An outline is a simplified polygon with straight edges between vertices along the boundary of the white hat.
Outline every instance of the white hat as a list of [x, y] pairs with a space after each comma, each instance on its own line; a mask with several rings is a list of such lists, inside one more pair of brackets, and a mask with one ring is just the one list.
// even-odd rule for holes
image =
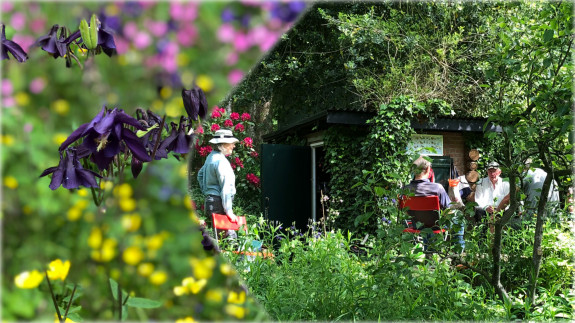
[[213, 144], [228, 143], [235, 143], [239, 142], [239, 140], [233, 136], [232, 131], [230, 130], [221, 129], [216, 131], [213, 137], [209, 142]]

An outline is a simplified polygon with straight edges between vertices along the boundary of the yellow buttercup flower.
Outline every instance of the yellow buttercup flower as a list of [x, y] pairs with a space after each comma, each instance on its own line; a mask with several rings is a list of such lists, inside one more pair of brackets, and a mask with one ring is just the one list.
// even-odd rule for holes
[[112, 181], [106, 181], [102, 180], [100, 183], [100, 189], [107, 191], [109, 191], [113, 189], [114, 185]]
[[207, 284], [207, 280], [205, 279], [196, 280], [192, 277], [186, 277], [182, 282], [182, 286], [186, 287], [192, 294], [196, 294], [203, 289], [203, 287]]
[[223, 293], [221, 289], [211, 289], [205, 292], [205, 299], [210, 302], [217, 303], [221, 303], [223, 299]]
[[203, 74], [199, 74], [201, 75], [198, 75], [196, 82], [198, 86], [199, 87], [205, 92], [209, 92], [213, 89], [214, 85], [212, 78], [207, 75]]
[[157, 285], [161, 285], [165, 283], [167, 281], [168, 277], [166, 272], [162, 271], [156, 271], [150, 275], [149, 279], [152, 284]]
[[207, 257], [203, 259], [199, 259], [194, 257], [190, 259], [190, 264], [192, 268], [194, 273], [194, 277], [197, 279], [208, 279], [212, 276], [214, 268], [216, 264], [216, 259], [213, 257]]
[[76, 207], [71, 207], [67, 212], [67, 219], [70, 221], [76, 221], [80, 218], [82, 214], [82, 210]]
[[161, 234], [158, 234], [151, 236], [146, 239], [146, 244], [149, 250], [158, 250], [163, 244], [164, 239], [162, 235]]
[[177, 323], [195, 322], [198, 322], [192, 318], [194, 317], [189, 316], [187, 317], [186, 317], [182, 319], [177, 319], [176, 322]]
[[[183, 102], [181, 106], [176, 102], [168, 102], [165, 107], [166, 114], [170, 117], [177, 117], [182, 114], [181, 113], [183, 108]], [[180, 101], [182, 101], [181, 98]]]
[[18, 186], [18, 182], [16, 178], [12, 176], [5, 176], [3, 180], [4, 186], [5, 186], [11, 189], [16, 189]]
[[148, 277], [152, 274], [154, 270], [154, 265], [151, 263], [147, 262], [145, 263], [141, 263], [138, 267], [137, 269], [138, 273], [139, 274], [144, 277]]
[[166, 99], [170, 97], [171, 97], [173, 91], [172, 90], [170, 87], [162, 87], [160, 91], [160, 96], [162, 99]]
[[233, 268], [230, 264], [226, 263], [224, 263], [220, 265], [220, 269], [221, 273], [227, 276], [231, 276], [235, 274], [235, 272]]
[[[66, 316], [65, 322], [68, 323], [74, 323], [76, 322], [72, 320], [67, 317]], [[59, 322], [57, 313], [54, 313], [55, 319], [54, 323], [60, 323], [60, 320]]]
[[100, 247], [103, 241], [102, 232], [99, 227], [93, 227], [90, 234], [88, 238], [88, 244], [92, 249], [96, 249]]
[[124, 262], [130, 265], [136, 265], [142, 261], [144, 257], [144, 253], [143, 252], [140, 248], [133, 246], [126, 248], [123, 253], [123, 258]]
[[137, 231], [140, 227], [142, 221], [140, 216], [136, 213], [133, 214], [125, 215], [124, 215], [121, 222], [123, 227], [126, 231], [131, 232]]
[[57, 145], [59, 146], [60, 145], [67, 139], [67, 135], [63, 133], [57, 133], [52, 136], [52, 142]]
[[42, 281], [44, 277], [38, 270], [34, 270], [32, 271], [26, 271], [19, 274], [15, 277], [14, 281], [15, 285], [19, 288], [26, 289], [32, 289], [38, 287]]
[[120, 209], [125, 212], [131, 212], [135, 210], [136, 208], [136, 202], [134, 199], [130, 198], [121, 198], [119, 202]]
[[77, 190], [78, 195], [82, 197], [87, 197], [89, 194], [89, 190], [85, 188], [82, 188]]
[[51, 106], [52, 110], [58, 114], [63, 115], [67, 115], [70, 109], [70, 105], [69, 105], [68, 101], [61, 99], [57, 99], [59, 100], [54, 101]]
[[243, 291], [238, 293], [231, 291], [228, 295], [228, 303], [237, 304], [241, 304], [245, 303], [246, 299], [246, 295]]
[[69, 260], [68, 260], [64, 262], [63, 263], [61, 259], [57, 259], [49, 263], [49, 269], [47, 272], [49, 279], [54, 280], [60, 279], [64, 281], [66, 278], [68, 274], [71, 264]]
[[240, 319], [244, 318], [246, 313], [246, 309], [243, 307], [236, 305], [231, 304], [227, 304], [225, 307], [225, 311], [226, 313], [239, 319]]
[[27, 106], [30, 102], [30, 97], [27, 93], [23, 92], [19, 92], [14, 95], [15, 102], [16, 101], [17, 106]]
[[188, 174], [188, 169], [187, 165], [183, 164], [185, 165], [181, 165], [179, 169], [179, 176], [183, 178], [187, 178]]
[[133, 189], [131, 185], [127, 183], [123, 183], [114, 188], [114, 195], [120, 198], [121, 199], [126, 199], [132, 197], [133, 193]]
[[183, 286], [178, 286], [174, 287], [173, 291], [176, 296], [180, 296], [188, 294], [188, 288]]
[[14, 144], [15, 140], [13, 136], [11, 135], [2, 135], [0, 138], [1, 138], [0, 142], [4, 145], [8, 146], [12, 146]]

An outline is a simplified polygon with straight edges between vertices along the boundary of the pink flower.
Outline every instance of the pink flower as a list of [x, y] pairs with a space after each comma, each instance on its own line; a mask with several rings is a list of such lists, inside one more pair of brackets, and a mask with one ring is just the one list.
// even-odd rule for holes
[[195, 132], [199, 134], [203, 134], [204, 132], [204, 130], [202, 126], [201, 125], [199, 126], [198, 127]]
[[135, 47], [138, 49], [144, 49], [149, 46], [152, 42], [152, 40], [149, 34], [145, 32], [138, 32], [134, 38], [133, 42]]
[[253, 145], [253, 139], [249, 137], [245, 137], [242, 143], [242, 144], [248, 147], [252, 147]]
[[11, 27], [16, 30], [20, 31], [21, 30], [25, 27], [26, 23], [26, 16], [23, 14], [19, 12], [15, 12], [12, 16], [11, 22], [10, 23], [10, 27]]
[[242, 121], [246, 121], [251, 119], [251, 115], [248, 113], [243, 113], [241, 116]]
[[5, 13], [6, 13], [12, 10], [13, 8], [13, 4], [9, 2], [2, 2], [1, 6], [1, 10]]
[[243, 162], [241, 161], [239, 157], [236, 157], [235, 159], [235, 163], [237, 167], [244, 168]]
[[240, 82], [244, 75], [244, 73], [243, 71], [238, 69], [233, 69], [228, 75], [228, 81], [231, 85], [235, 85]]
[[250, 43], [249, 39], [245, 34], [238, 32], [235, 36], [233, 43], [236, 50], [241, 53], [246, 51], [250, 48]]
[[37, 18], [37, 19], [32, 20], [30, 23], [30, 29], [33, 33], [37, 34], [41, 34], [46, 29], [45, 24], [46, 24], [46, 20]]
[[236, 64], [239, 58], [238, 54], [235, 52], [230, 52], [226, 57], [226, 61], [225, 59], [226, 65], [231, 66]]
[[235, 120], [241, 119], [240, 118], [240, 117], [239, 113], [235, 112], [234, 112], [230, 114], [230, 119]]
[[219, 110], [222, 115], [226, 114], [226, 110], [223, 108], [219, 108], [215, 107], [218, 109], [219, 109]]
[[166, 22], [162, 21], [157, 21], [147, 20], [145, 24], [149, 30], [151, 34], [155, 36], [156, 37], [160, 37], [164, 36], [167, 32], [168, 30], [168, 26]]
[[8, 79], [3, 79], [1, 83], [1, 92], [2, 96], [7, 96], [11, 95], [13, 91], [13, 87], [12, 82]]
[[224, 43], [228, 43], [233, 41], [235, 37], [235, 31], [232, 25], [230, 24], [222, 24], [218, 30], [217, 33], [217, 39]]
[[214, 119], [218, 118], [222, 116], [219, 111], [219, 109], [216, 109], [212, 112], [211, 117], [212, 118]]
[[233, 121], [229, 119], [226, 119], [224, 122], [224, 126], [228, 127], [229, 128], [234, 126], [233, 123]]
[[242, 125], [244, 124], [239, 123], [235, 126], [234, 130], [238, 132], [243, 132], [245, 129], [246, 128]]
[[258, 152], [254, 150], [255, 151], [251, 151], [250, 154], [251, 157], [256, 158], [259, 156]]
[[131, 21], [125, 24], [123, 29], [123, 33], [126, 38], [131, 39], [135, 37], [138, 33], [138, 27], [136, 23]]
[[212, 147], [210, 146], [204, 146], [200, 147], [198, 151], [199, 151], [200, 156], [205, 157], [210, 153], [212, 152]]
[[45, 87], [45, 82], [43, 78], [39, 77], [37, 77], [31, 81], [29, 87], [31, 92], [35, 94], [42, 92]]
[[196, 27], [192, 25], [188, 26], [186, 26], [178, 29], [176, 37], [179, 43], [184, 46], [189, 47], [187, 46], [192, 46], [195, 42], [197, 38], [198, 34]]
[[252, 184], [257, 187], [259, 187], [260, 183], [260, 179], [254, 174], [253, 173], [249, 173], [246, 175], [246, 179]]
[[214, 132], [220, 129], [220, 126], [217, 124], [212, 124], [211, 129], [212, 132]]

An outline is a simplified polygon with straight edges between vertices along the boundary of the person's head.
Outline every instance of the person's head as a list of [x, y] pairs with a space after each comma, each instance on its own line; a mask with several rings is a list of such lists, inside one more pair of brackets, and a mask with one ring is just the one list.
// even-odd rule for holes
[[209, 142], [216, 145], [216, 149], [226, 155], [230, 155], [235, 147], [235, 144], [240, 141], [232, 135], [232, 131], [224, 129], [220, 129], [215, 132], [213, 138]]
[[430, 162], [423, 157], [421, 156], [413, 162], [415, 169], [414, 171], [416, 180], [417, 179], [427, 179], [429, 176], [429, 174], [431, 166], [431, 162]]
[[498, 179], [501, 174], [501, 169], [499, 168], [499, 164], [496, 162], [489, 162], [487, 166], [488, 169], [487, 170], [488, 176], [491, 182], [495, 183]]

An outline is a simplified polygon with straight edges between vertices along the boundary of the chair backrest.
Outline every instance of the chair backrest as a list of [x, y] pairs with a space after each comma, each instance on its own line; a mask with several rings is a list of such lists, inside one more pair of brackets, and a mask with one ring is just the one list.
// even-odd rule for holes
[[414, 227], [416, 223], [421, 222], [424, 228], [433, 228], [438, 226], [440, 205], [438, 196], [402, 196], [399, 201], [399, 206], [401, 209], [408, 208], [407, 213], [411, 216]]
[[248, 228], [247, 230], [246, 220], [245, 216], [236, 216], [238, 222], [236, 223], [231, 222], [227, 216], [222, 214], [212, 213], [212, 221], [214, 229], [225, 230], [239, 230], [242, 225], [247, 234]]

